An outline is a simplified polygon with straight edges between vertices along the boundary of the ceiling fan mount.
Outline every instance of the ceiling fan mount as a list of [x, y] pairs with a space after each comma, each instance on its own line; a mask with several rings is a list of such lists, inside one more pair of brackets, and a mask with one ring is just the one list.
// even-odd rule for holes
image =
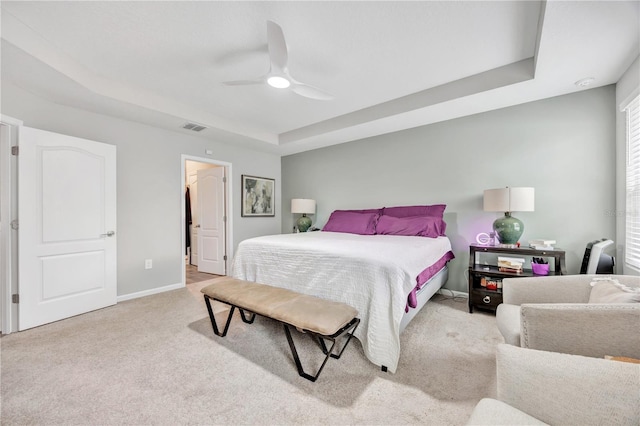
[[312, 99], [321, 100], [329, 100], [334, 99], [332, 95], [320, 89], [301, 82], [293, 78], [290, 74], [288, 68], [288, 50], [282, 29], [278, 24], [269, 20], [267, 22], [267, 39], [270, 62], [270, 68], [267, 74], [257, 78], [248, 80], [237, 80], [224, 82], [223, 84], [232, 86], [243, 85], [267, 84], [272, 87], [280, 89], [284, 89], [288, 88], [298, 95]]

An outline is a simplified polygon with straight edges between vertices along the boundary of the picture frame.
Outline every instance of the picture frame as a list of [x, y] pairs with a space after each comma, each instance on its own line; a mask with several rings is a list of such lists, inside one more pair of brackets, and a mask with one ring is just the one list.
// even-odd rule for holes
[[271, 217], [275, 216], [275, 179], [246, 175], [242, 175], [241, 217]]

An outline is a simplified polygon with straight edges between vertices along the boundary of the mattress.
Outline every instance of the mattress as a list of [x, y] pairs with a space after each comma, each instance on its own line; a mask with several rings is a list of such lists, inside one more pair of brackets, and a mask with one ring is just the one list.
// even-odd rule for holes
[[400, 323], [407, 304], [407, 298], [436, 265], [443, 264], [453, 257], [450, 240], [446, 237], [430, 238], [410, 236], [384, 235], [363, 235], [321, 231], [303, 233], [266, 236], [250, 239], [240, 242], [231, 266], [231, 275], [235, 278], [262, 283], [349, 304], [358, 310], [361, 322], [355, 336], [361, 343], [366, 356], [374, 364], [387, 367], [389, 371], [395, 372], [400, 354]]

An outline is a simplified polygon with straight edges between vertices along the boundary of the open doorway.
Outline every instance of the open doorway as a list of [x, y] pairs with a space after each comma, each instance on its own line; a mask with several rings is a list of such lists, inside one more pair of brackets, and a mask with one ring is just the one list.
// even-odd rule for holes
[[226, 275], [230, 244], [230, 218], [231, 198], [230, 182], [231, 168], [230, 164], [204, 158], [187, 156], [182, 155], [182, 164], [183, 200], [182, 253], [184, 257], [183, 266], [183, 279], [185, 285], [193, 284]]

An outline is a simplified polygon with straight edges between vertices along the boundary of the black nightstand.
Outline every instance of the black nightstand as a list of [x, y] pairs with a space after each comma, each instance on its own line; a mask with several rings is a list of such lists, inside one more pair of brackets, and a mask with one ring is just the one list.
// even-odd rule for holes
[[[565, 251], [557, 248], [553, 250], [539, 250], [525, 247], [515, 248], [470, 244], [468, 288], [469, 294], [469, 312], [472, 313], [474, 308], [490, 310], [494, 312], [502, 301], [502, 287], [492, 291], [481, 285], [482, 279], [501, 282], [503, 278], [512, 278], [537, 276], [529, 269], [525, 269], [520, 273], [512, 273], [499, 271], [497, 264], [497, 256], [507, 256], [524, 258], [530, 263], [531, 258], [538, 257], [553, 259], [553, 270], [549, 270], [549, 275], [566, 275]], [[492, 254], [494, 259], [484, 260], [479, 259], [484, 255], [487, 257]]]

